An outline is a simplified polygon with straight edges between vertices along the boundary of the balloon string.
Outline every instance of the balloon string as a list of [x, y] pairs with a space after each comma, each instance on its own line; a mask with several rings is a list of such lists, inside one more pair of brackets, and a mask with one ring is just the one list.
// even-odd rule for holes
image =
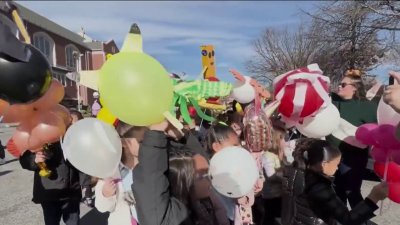
[[[390, 149], [389, 151], [386, 158], [384, 173], [384, 180], [386, 183], [387, 179], [388, 169], [389, 161], [390, 153]], [[384, 215], [383, 214], [383, 208], [384, 200], [382, 200], [380, 206], [380, 216]]]

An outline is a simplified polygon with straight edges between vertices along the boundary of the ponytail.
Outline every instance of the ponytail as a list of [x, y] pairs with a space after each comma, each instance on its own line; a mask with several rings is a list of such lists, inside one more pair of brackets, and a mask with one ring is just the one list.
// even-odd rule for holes
[[328, 141], [310, 138], [305, 138], [303, 139], [299, 139], [296, 144], [296, 147], [293, 154], [295, 160], [293, 164], [294, 167], [304, 170], [310, 166], [314, 166], [323, 162], [328, 162], [332, 160], [341, 155], [341, 153], [339, 149], [330, 145]]

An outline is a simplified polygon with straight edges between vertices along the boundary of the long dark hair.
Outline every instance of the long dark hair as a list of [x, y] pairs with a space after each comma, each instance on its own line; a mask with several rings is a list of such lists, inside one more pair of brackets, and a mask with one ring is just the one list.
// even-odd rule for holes
[[212, 148], [213, 143], [219, 143], [224, 140], [230, 137], [228, 136], [231, 134], [232, 134], [236, 135], [235, 131], [229, 126], [218, 123], [210, 127], [205, 137], [205, 141], [204, 146], [206, 146], [208, 155], [211, 156], [212, 156], [214, 152], [213, 147]]
[[190, 194], [194, 183], [195, 177], [195, 173], [194, 162], [192, 158], [193, 154], [187, 151], [169, 151], [169, 168], [168, 177], [170, 184], [170, 188], [172, 196], [173, 196], [190, 208]]
[[305, 169], [322, 163], [323, 162], [328, 162], [342, 155], [339, 149], [330, 145], [328, 141], [310, 138], [304, 138], [297, 140], [296, 147], [293, 154], [294, 158], [293, 166], [297, 168], [305, 170]]

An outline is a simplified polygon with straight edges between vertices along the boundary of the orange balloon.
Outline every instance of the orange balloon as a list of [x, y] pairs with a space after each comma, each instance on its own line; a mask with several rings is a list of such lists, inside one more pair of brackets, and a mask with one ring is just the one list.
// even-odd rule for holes
[[53, 79], [51, 84], [49, 88], [45, 94], [40, 98], [36, 101], [32, 103], [33, 106], [38, 109], [43, 110], [51, 108], [58, 103], [63, 99], [65, 93], [63, 85], [57, 80]]
[[37, 111], [31, 116], [29, 120], [22, 121], [16, 130], [12, 138], [18, 149], [20, 149], [21, 153], [28, 149], [33, 152], [38, 151], [42, 149], [43, 145], [59, 141], [61, 137], [65, 134], [66, 130], [68, 124], [66, 122], [68, 117], [70, 118], [69, 112], [64, 107], [60, 105], [56, 105], [46, 111]]
[[7, 110], [9, 106], [10, 106], [8, 102], [5, 101], [0, 99], [0, 116], [4, 116], [3, 115]]
[[53, 79], [51, 84], [47, 92], [40, 98], [34, 102], [29, 104], [18, 104], [10, 105], [7, 110], [7, 102], [0, 100], [0, 115], [5, 114], [2, 122], [9, 123], [21, 122], [25, 120], [30, 119], [35, 112], [39, 110], [46, 110], [51, 108], [58, 103], [63, 99], [65, 93], [63, 85], [57, 80]]
[[8, 142], [6, 146], [8, 152], [15, 157], [18, 158], [20, 157], [21, 153], [20, 151], [14, 142], [12, 138], [8, 141]]
[[61, 137], [65, 134], [66, 130], [66, 126], [65, 122], [63, 118], [57, 115], [57, 112], [50, 110], [46, 112], [40, 113], [33, 118], [32, 124], [34, 124], [31, 130], [30, 135], [29, 142], [28, 140], [30, 150], [39, 149], [47, 143], [51, 143], [59, 141]]
[[30, 136], [29, 132], [23, 129], [20, 129], [20, 125], [13, 134], [12, 139], [17, 149], [19, 149], [20, 153], [21, 154], [27, 150], [29, 149], [29, 143], [28, 143]]

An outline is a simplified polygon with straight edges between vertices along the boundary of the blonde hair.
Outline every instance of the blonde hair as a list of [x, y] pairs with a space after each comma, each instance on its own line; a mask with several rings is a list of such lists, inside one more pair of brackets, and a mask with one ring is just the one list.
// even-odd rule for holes
[[275, 127], [274, 125], [273, 129], [274, 128], [272, 132], [272, 136], [271, 147], [267, 149], [267, 151], [273, 153], [277, 155], [279, 155], [280, 152], [284, 150], [284, 149], [281, 148], [281, 140], [284, 139], [286, 132], [286, 130], [280, 127]]
[[358, 100], [363, 99], [365, 99], [366, 95], [365, 87], [364, 86], [361, 76], [362, 76], [362, 72], [360, 70], [354, 69], [350, 69], [345, 72], [344, 77], [351, 79], [353, 84], [356, 89], [353, 98]]

